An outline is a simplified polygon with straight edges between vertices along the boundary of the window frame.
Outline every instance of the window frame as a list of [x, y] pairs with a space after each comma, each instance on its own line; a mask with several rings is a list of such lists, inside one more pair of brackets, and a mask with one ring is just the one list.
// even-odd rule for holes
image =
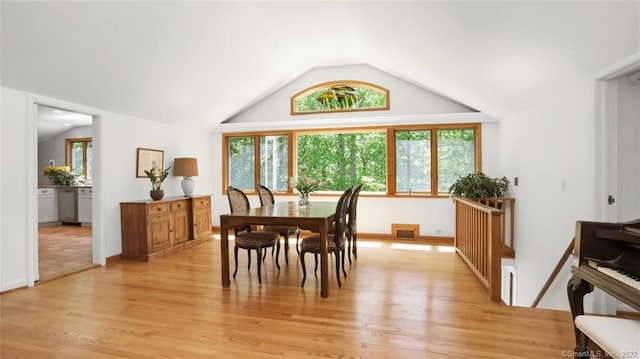
[[[236, 132], [222, 133], [222, 193], [225, 194], [229, 184], [229, 138], [255, 136], [255, 158], [254, 189], [243, 189], [246, 193], [253, 194], [257, 193], [255, 188], [260, 182], [260, 154], [259, 137], [273, 135], [288, 136], [288, 177], [296, 177], [297, 159], [295, 153], [297, 146], [297, 134], [314, 134], [348, 132], [386, 132], [387, 160], [387, 193], [362, 193], [366, 195], [385, 197], [445, 198], [449, 198], [449, 192], [438, 192], [438, 180], [437, 131], [451, 129], [472, 129], [474, 132], [475, 172], [482, 171], [481, 152], [482, 147], [481, 122], [468, 123], [416, 125], [371, 126], [361, 127], [327, 128], [299, 129], [292, 130], [264, 131]], [[396, 192], [396, 131], [409, 131], [413, 130], [421, 131], [429, 130], [432, 132], [431, 139], [431, 166], [432, 170], [431, 183], [431, 192]], [[293, 189], [289, 184], [286, 191], [277, 191], [273, 194], [282, 195], [296, 195]], [[333, 195], [336, 193], [319, 191], [317, 195]]]
[[85, 179], [89, 179], [87, 176], [88, 167], [87, 158], [87, 151], [88, 143], [93, 142], [91, 137], [84, 137], [80, 138], [65, 138], [65, 165], [69, 167], [73, 172], [73, 165], [71, 157], [73, 143], [78, 143], [78, 142], [82, 143], [83, 168], [83, 176]]

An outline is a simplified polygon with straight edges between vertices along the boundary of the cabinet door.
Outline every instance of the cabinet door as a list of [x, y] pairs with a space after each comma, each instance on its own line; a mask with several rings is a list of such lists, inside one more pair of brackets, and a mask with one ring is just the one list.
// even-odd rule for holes
[[194, 238], [197, 238], [211, 234], [211, 210], [208, 208], [199, 208], [194, 210]]
[[182, 243], [189, 240], [189, 211], [182, 211], [180, 212], [174, 213], [174, 225], [173, 230], [174, 244]]
[[49, 188], [44, 188], [42, 189], [38, 189], [38, 223], [54, 222], [58, 220], [58, 212], [56, 192], [55, 189]]
[[198, 238], [212, 234], [211, 225], [211, 213], [210, 196], [203, 196], [201, 197], [196, 197], [192, 198], [193, 218], [193, 237]]
[[78, 194], [78, 221], [82, 223], [92, 223], [92, 189], [84, 188], [80, 188]]
[[171, 229], [172, 217], [169, 213], [165, 214], [152, 216], [149, 219], [149, 235], [150, 243], [149, 253], [151, 253], [171, 247]]

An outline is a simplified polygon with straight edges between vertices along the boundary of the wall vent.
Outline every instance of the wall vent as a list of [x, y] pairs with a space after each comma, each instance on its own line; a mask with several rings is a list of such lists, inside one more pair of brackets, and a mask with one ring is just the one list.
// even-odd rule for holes
[[400, 240], [416, 240], [419, 235], [419, 224], [391, 224], [391, 232], [393, 239]]

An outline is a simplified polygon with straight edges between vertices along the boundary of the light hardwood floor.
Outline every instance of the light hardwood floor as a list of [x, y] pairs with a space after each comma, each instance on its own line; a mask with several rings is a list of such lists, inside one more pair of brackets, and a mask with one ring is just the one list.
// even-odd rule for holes
[[64, 225], [62, 226], [46, 226], [38, 228], [38, 239], [39, 283], [82, 271], [96, 266], [92, 262], [92, 227], [85, 227]]
[[[436, 246], [422, 250], [394, 248], [391, 242], [360, 241], [358, 258], [348, 270], [348, 277], [338, 289], [331, 264], [331, 292], [329, 298], [321, 298], [319, 282], [313, 275], [312, 265], [304, 288], [300, 288], [301, 271], [294, 245], [290, 251], [290, 263], [287, 267], [281, 259], [281, 271], [277, 272], [273, 259], [268, 255], [263, 270], [263, 285], [258, 285], [254, 259], [250, 272], [246, 268], [246, 253], [241, 252], [238, 274], [228, 289], [222, 289], [220, 279], [220, 241], [214, 240], [150, 263], [120, 261], [1, 295], [1, 336], [0, 358], [302, 358], [320, 357], [351, 358], [564, 358], [574, 345], [570, 312], [513, 307], [490, 302], [486, 291], [457, 255]], [[313, 256], [308, 256], [308, 263], [313, 263]]]

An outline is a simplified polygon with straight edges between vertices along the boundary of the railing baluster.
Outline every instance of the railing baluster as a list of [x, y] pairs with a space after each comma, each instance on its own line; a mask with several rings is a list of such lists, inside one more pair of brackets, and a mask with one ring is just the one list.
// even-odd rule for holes
[[[478, 277], [483, 284], [488, 289], [491, 300], [496, 301], [501, 301], [501, 266], [502, 250], [505, 239], [504, 223], [505, 219], [505, 201], [496, 201], [484, 202], [493, 205], [489, 206], [462, 198], [455, 198], [455, 234], [454, 243], [456, 251]], [[514, 202], [510, 202], [511, 208]], [[513, 239], [511, 235], [511, 245]], [[493, 207], [502, 207], [499, 209]]]

